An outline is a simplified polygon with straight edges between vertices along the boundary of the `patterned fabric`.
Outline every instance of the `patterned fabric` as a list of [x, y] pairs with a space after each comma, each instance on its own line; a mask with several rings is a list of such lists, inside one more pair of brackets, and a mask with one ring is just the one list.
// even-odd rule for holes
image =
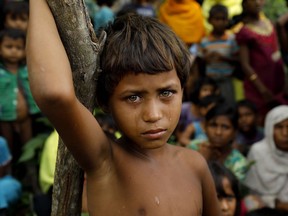
[[32, 96], [30, 89], [28, 75], [27, 67], [20, 67], [17, 74], [13, 74], [8, 71], [0, 64], [0, 105], [1, 109], [0, 116], [0, 120], [5, 121], [11, 121], [16, 120], [17, 116], [17, 95], [19, 91], [22, 91], [29, 109], [29, 114], [35, 114], [40, 112], [40, 111], [35, 102]]
[[[199, 49], [199, 55], [202, 56], [204, 51], [211, 52], [217, 52], [226, 57], [231, 57], [237, 53], [239, 49], [235, 39], [235, 35], [232, 33], [228, 33], [228, 31], [226, 31], [224, 35], [220, 38], [216, 38], [211, 34], [208, 36], [204, 37], [201, 41]], [[234, 66], [226, 62], [218, 62], [216, 63], [207, 64], [206, 67], [206, 75], [215, 77], [219, 77], [228, 76], [232, 75], [234, 68]]]
[[242, 181], [245, 179], [246, 175], [247, 172], [249, 168], [249, 164], [247, 160], [238, 150], [234, 149], [233, 149], [224, 162], [224, 166], [226, 167], [233, 172], [233, 173], [238, 179], [238, 180]]
[[[246, 175], [247, 172], [250, 166], [250, 165], [247, 160], [238, 150], [234, 149], [232, 149], [232, 150], [225, 160], [224, 162], [224, 166], [230, 170], [237, 178], [239, 181], [243, 181], [245, 179]], [[200, 146], [203, 141], [199, 140], [194, 140], [189, 144], [188, 148], [198, 151]]]

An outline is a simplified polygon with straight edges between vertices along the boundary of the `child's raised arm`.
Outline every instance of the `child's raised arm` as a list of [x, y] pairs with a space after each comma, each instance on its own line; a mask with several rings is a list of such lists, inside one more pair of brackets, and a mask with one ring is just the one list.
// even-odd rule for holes
[[78, 101], [75, 95], [70, 64], [64, 48], [58, 33], [54, 19], [46, 1], [44, 0], [30, 0], [30, 12], [27, 42], [27, 57], [31, 89], [36, 102], [42, 111], [52, 123], [59, 133], [65, 144], [83, 169], [88, 173], [95, 170], [99, 171], [102, 165], [104, 160], [110, 159], [108, 140], [104, 133], [92, 114]]

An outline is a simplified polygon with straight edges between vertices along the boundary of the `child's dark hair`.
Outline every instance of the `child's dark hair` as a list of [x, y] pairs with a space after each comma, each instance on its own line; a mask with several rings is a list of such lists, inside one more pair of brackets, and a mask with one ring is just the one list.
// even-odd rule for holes
[[104, 49], [101, 55], [100, 65], [103, 72], [100, 72], [98, 78], [96, 95], [98, 104], [103, 108], [107, 107], [111, 95], [121, 79], [129, 73], [139, 74], [141, 73], [145, 73], [153, 75], [175, 69], [180, 80], [182, 87], [184, 86], [191, 67], [190, 55], [188, 49], [170, 28], [155, 18], [145, 17], [133, 13], [129, 13], [116, 18], [113, 23], [108, 26], [106, 30], [107, 34], [107, 38]]
[[257, 109], [255, 104], [251, 101], [247, 99], [243, 99], [243, 100], [238, 101], [236, 105], [237, 109], [239, 109], [241, 107], [245, 107], [249, 108], [252, 112], [256, 114], [257, 113]]
[[246, 214], [246, 216], [287, 216], [287, 213], [286, 213], [274, 208], [263, 207], [263, 208], [258, 209], [251, 211]]
[[207, 122], [216, 117], [220, 116], [224, 116], [228, 117], [232, 124], [235, 129], [239, 128], [238, 127], [238, 113], [235, 107], [235, 106], [229, 104], [223, 103], [218, 103], [209, 110], [205, 117], [205, 119]]
[[200, 77], [200, 78], [196, 80], [194, 87], [189, 96], [189, 101], [190, 101], [195, 104], [198, 104], [199, 102], [199, 96], [201, 89], [204, 85], [211, 85], [214, 89], [216, 91], [218, 90], [218, 86], [216, 82], [213, 78], [209, 77]]
[[7, 37], [17, 40], [15, 39], [23, 39], [23, 40], [25, 44], [26, 39], [26, 35], [24, 31], [17, 29], [5, 29], [1, 31], [0, 32], [0, 42], [1, 44], [3, 40], [6, 36]]
[[113, 6], [113, 5], [115, 1], [116, 0], [97, 0], [97, 5], [102, 6], [103, 5], [107, 5], [109, 7]]
[[214, 180], [215, 185], [218, 197], [223, 198], [230, 196], [224, 191], [223, 180], [225, 178], [227, 178], [230, 183], [232, 191], [233, 191], [235, 196], [236, 202], [236, 208], [234, 216], [236, 216], [240, 215], [241, 203], [240, 205], [241, 199], [240, 186], [238, 181], [234, 174], [228, 169], [223, 165], [218, 162], [214, 161], [209, 161], [208, 164], [211, 173]]
[[225, 15], [225, 18], [226, 16], [228, 20], [228, 11], [227, 7], [221, 4], [216, 4], [213, 6], [212, 7], [209, 12], [209, 19], [213, 18], [214, 16], [215, 18], [215, 15], [220, 13]]
[[4, 17], [8, 14], [10, 14], [13, 16], [11, 17], [16, 17], [20, 15], [26, 14], [28, 17], [29, 13], [29, 3], [28, 3], [24, 1], [10, 1], [6, 3], [3, 9], [3, 13]]
[[215, 103], [215, 105], [219, 103], [223, 103], [225, 99], [220, 95], [216, 94], [210, 94], [212, 95], [208, 95], [203, 98], [199, 100], [198, 106], [201, 107], [207, 107], [211, 104]]

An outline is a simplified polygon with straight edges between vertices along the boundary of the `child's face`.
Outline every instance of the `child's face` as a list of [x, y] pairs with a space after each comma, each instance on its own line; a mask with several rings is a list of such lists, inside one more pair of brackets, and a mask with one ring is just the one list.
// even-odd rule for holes
[[213, 14], [215, 15], [209, 19], [210, 24], [213, 26], [213, 32], [220, 34], [223, 34], [226, 29], [226, 28], [228, 24], [228, 19], [227, 15], [226, 15], [222, 13], [215, 13], [217, 14]]
[[227, 146], [235, 137], [235, 129], [232, 124], [230, 120], [227, 116], [221, 115], [222, 116], [217, 116], [206, 122], [206, 133], [208, 137], [210, 143], [213, 147], [217, 148], [221, 148]]
[[171, 70], [173, 71], [160, 73], [156, 75], [151, 75], [143, 73], [137, 75], [130, 73], [123, 78], [116, 87], [109, 101], [109, 107], [111, 112], [118, 127], [125, 137], [129, 139], [131, 143], [138, 146], [135, 148], [146, 149], [152, 149], [160, 147], [164, 145], [174, 130], [178, 122], [181, 110], [182, 96], [182, 88], [179, 79], [175, 70]]
[[8, 28], [19, 29], [25, 32], [27, 31], [28, 23], [28, 15], [26, 14], [15, 15], [11, 14], [7, 14], [5, 20], [5, 27]]
[[5, 63], [14, 64], [18, 64], [20, 60], [21, 60], [24, 58], [25, 52], [25, 47], [23, 39], [19, 38], [20, 39], [15, 39], [8, 37], [4, 37], [2, 42], [0, 45], [0, 55], [4, 61]]
[[223, 188], [226, 195], [225, 197], [219, 197], [218, 195], [218, 199], [220, 203], [221, 210], [222, 216], [234, 216], [236, 210], [236, 206], [237, 202], [235, 196], [235, 194], [232, 189], [231, 185], [228, 179], [229, 178], [224, 177], [222, 181]]
[[275, 124], [274, 129], [274, 141], [277, 148], [283, 151], [288, 152], [288, 119], [284, 120], [279, 123]]
[[256, 126], [256, 116], [254, 112], [249, 108], [244, 106], [242, 106], [238, 108], [239, 119], [238, 120], [239, 130], [244, 132], [248, 132], [255, 128]]
[[215, 90], [213, 86], [208, 84], [206, 84], [202, 86], [199, 93], [199, 99], [201, 99], [209, 95], [212, 95], [213, 94]]

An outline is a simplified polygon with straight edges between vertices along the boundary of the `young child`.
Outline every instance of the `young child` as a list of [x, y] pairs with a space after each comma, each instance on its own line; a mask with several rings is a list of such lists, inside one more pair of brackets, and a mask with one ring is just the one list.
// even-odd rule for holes
[[236, 135], [238, 122], [238, 116], [235, 108], [222, 103], [220, 103], [215, 106], [209, 110], [205, 117], [205, 131], [209, 141], [198, 144], [194, 149], [199, 151], [208, 161], [213, 160], [221, 162], [226, 167], [233, 172], [233, 173], [240, 181], [244, 180], [248, 167], [248, 163], [245, 157], [237, 150], [233, 148], [233, 144]]
[[107, 137], [94, 117], [76, 98], [72, 81], [70, 65], [51, 13], [45, 0], [30, 0], [30, 13], [28, 41], [28, 62], [32, 91], [39, 106], [54, 125], [66, 145], [87, 175], [87, 204], [90, 215], [196, 215], [219, 215], [219, 209], [213, 181], [205, 160], [196, 152], [183, 148], [167, 144], [168, 139], [174, 130], [179, 118], [181, 107], [183, 86], [190, 67], [189, 54], [185, 47], [170, 29], [155, 19], [132, 14], [116, 18], [112, 26], [107, 29], [107, 38], [105, 47], [101, 56], [101, 67], [103, 72], [99, 74], [98, 81], [97, 99], [102, 108], [111, 113], [122, 135], [116, 142]]
[[9, 150], [6, 140], [2, 137], [0, 137], [0, 214], [1, 216], [5, 216], [7, 211], [9, 207], [19, 199], [21, 195], [21, 183], [13, 177], [10, 174], [10, 169], [12, 158], [12, 156]]
[[189, 94], [189, 100], [184, 102], [182, 105], [180, 118], [179, 121], [177, 128], [181, 131], [185, 130], [186, 127], [191, 123], [195, 121], [199, 121], [203, 120], [203, 115], [202, 117], [199, 111], [199, 107], [197, 105], [201, 99], [209, 95], [215, 94], [219, 93], [217, 84], [216, 83], [212, 78], [206, 77], [202, 77], [198, 79], [197, 79], [194, 86], [192, 90]]
[[27, 31], [28, 22], [29, 18], [29, 5], [27, 2], [23, 1], [8, 1], [5, 5], [3, 11], [4, 23], [4, 27], [7, 28], [12, 28], [19, 29], [25, 32]]
[[260, 16], [264, 1], [259, 1], [243, 0], [242, 4], [243, 6], [243, 21], [244, 25], [236, 35], [236, 39], [240, 47], [240, 59], [243, 70], [245, 74], [244, 83], [244, 88], [245, 98], [251, 101], [256, 105], [258, 113], [258, 119], [257, 121], [260, 126], [263, 126], [266, 113], [274, 106], [275, 102], [282, 104], [287, 102], [283, 96], [285, 83], [285, 77], [282, 59], [278, 46], [278, 41], [276, 32], [272, 23], [264, 16]]
[[223, 216], [240, 216], [241, 204], [241, 196], [240, 192], [239, 183], [237, 179], [232, 172], [220, 163], [218, 162], [212, 161], [208, 163], [208, 164], [215, 183], [217, 193], [220, 206], [222, 213]]
[[228, 11], [226, 7], [220, 4], [215, 4], [211, 9], [209, 15], [209, 21], [213, 27], [211, 34], [203, 38], [201, 42], [199, 47], [200, 57], [204, 58], [206, 66], [206, 76], [212, 77], [217, 83], [220, 89], [221, 93], [228, 103], [232, 104], [235, 103], [235, 98], [233, 82], [232, 75], [237, 61], [237, 57], [238, 47], [235, 40], [235, 36], [233, 33], [226, 31], [228, 23]]
[[223, 102], [223, 98], [219, 95], [212, 94], [205, 97], [200, 100], [197, 105], [202, 118], [204, 118], [200, 121], [195, 121], [190, 123], [183, 132], [178, 131], [180, 132], [177, 134], [176, 133], [178, 142], [181, 146], [186, 146], [188, 147], [193, 144], [207, 140], [207, 137], [205, 131], [205, 124], [204, 122], [205, 116], [210, 109], [218, 103]]
[[238, 101], [236, 107], [237, 105], [238, 119], [238, 132], [236, 136], [235, 145], [236, 148], [245, 156], [246, 156], [249, 150], [252, 145], [253, 144], [259, 141], [264, 138], [263, 129], [263, 128], [257, 125], [257, 111], [256, 107], [251, 101], [244, 99], [245, 100]]
[[1, 109], [0, 118], [0, 129], [2, 134], [6, 139], [13, 156], [15, 156], [15, 151], [19, 151], [20, 148], [14, 148], [12, 144], [15, 144], [15, 134], [19, 135], [21, 145], [25, 144], [32, 136], [31, 119], [30, 114], [34, 114], [40, 112], [34, 101], [31, 93], [29, 85], [27, 67], [22, 62], [24, 58], [25, 48], [25, 34], [23, 31], [16, 29], [7, 29], [0, 32], [0, 105]]

